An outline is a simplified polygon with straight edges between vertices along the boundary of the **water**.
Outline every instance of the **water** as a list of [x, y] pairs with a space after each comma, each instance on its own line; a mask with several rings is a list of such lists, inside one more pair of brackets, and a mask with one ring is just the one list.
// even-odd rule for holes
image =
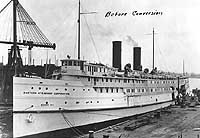
[[0, 106], [0, 138], [12, 138], [12, 133], [13, 131], [12, 126], [13, 128], [12, 121], [13, 123], [12, 116], [12, 107], [10, 107]]
[[189, 78], [189, 88], [191, 92], [193, 90], [191, 89], [196, 89], [196, 88], [200, 89], [200, 78]]

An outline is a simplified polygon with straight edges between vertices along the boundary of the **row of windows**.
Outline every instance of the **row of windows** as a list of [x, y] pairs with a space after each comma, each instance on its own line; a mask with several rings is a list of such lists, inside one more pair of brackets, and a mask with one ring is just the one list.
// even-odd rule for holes
[[68, 66], [79, 66], [84, 63], [82, 62], [84, 61], [73, 61], [69, 60], [69, 61], [62, 62], [62, 66], [65, 66], [63, 65]]
[[[109, 78], [111, 79], [107, 78], [100, 78], [102, 79], [98, 78], [94, 78], [94, 81], [99, 82], [101, 79], [101, 82], [117, 82], [121, 83], [119, 82], [130, 83], [144, 83], [147, 81], [141, 80], [137, 80], [123, 79], [115, 79]], [[92, 78], [88, 77], [88, 81], [91, 81], [91, 79]]]
[[165, 80], [167, 81], [150, 81], [151, 84], [159, 84], [160, 83], [161, 84], [174, 83], [174, 81], [169, 81]]
[[[121, 83], [119, 82], [130, 83], [143, 83], [148, 82], [144, 80], [140, 80], [126, 79], [119, 79], [105, 78], [94, 78], [94, 81], [99, 82], [101, 79], [101, 82], [116, 82]], [[174, 81], [150, 81], [151, 84], [161, 84], [174, 83]], [[91, 79], [92, 78], [88, 77], [88, 81], [91, 81]]]
[[[94, 66], [87, 66], [87, 70], [90, 72], [99, 72], [97, 71], [102, 72], [106, 72], [106, 69], [104, 68], [98, 67], [100, 68], [98, 68]], [[98, 69], [99, 69], [99, 70], [98, 71]]]
[[[114, 92], [118, 93], [119, 91], [119, 89], [121, 89], [121, 93], [123, 89], [121, 88], [94, 88], [95, 91], [99, 91], [101, 94], [103, 91], [107, 93], [109, 92], [113, 93]], [[131, 93], [138, 92], [144, 92], [148, 91], [144, 88], [136, 88], [134, 89], [126, 89], [127, 94], [128, 93], [130, 93], [133, 92]], [[161, 91], [170, 90], [170, 88], [153, 88], [149, 89], [150, 92]]]
[[[38, 87], [39, 90], [43, 89], [41, 88], [43, 87]], [[50, 88], [46, 87], [45, 90], [48, 90]], [[58, 91], [60, 89], [56, 88], [55, 90]], [[63, 89], [66, 91], [67, 91], [67, 88]], [[34, 89], [34, 87], [31, 87], [31, 89]], [[71, 89], [74, 91], [75, 91], [75, 89]], [[88, 91], [90, 91], [90, 89], [87, 89]], [[85, 91], [86, 89], [84, 89], [82, 90]], [[37, 88], [36, 87], [36, 89], [37, 89]]]
[[[86, 101], [85, 103], [87, 104], [94, 103], [96, 101]], [[80, 104], [80, 101], [76, 101], [76, 104]], [[67, 104], [67, 101], [63, 102], [66, 104]], [[96, 103], [97, 103], [101, 103], [98, 101], [97, 100]], [[114, 101], [114, 99], [110, 100], [113, 101]], [[48, 102], [45, 103], [48, 104]]]

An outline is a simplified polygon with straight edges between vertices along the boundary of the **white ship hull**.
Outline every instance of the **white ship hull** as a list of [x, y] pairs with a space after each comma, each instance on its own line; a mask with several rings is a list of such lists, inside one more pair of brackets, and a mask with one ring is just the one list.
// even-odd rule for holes
[[[103, 122], [106, 121], [118, 119], [131, 116], [148, 112], [162, 108], [166, 107], [172, 104], [174, 102], [167, 102], [163, 103], [160, 103], [138, 107], [133, 107], [122, 109], [117, 109], [89, 111], [79, 111], [75, 112], [65, 111], [49, 112], [43, 113], [37, 112], [39, 113], [14, 113], [13, 115], [14, 127], [13, 133], [14, 131], [15, 137], [19, 137], [39, 134], [58, 130], [61, 130], [73, 127], [86, 125]], [[26, 119], [31, 115], [32, 118], [30, 122]]]

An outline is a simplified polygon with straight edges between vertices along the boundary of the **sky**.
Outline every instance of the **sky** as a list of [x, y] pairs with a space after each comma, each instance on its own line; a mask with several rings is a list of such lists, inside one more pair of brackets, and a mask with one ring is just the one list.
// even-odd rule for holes
[[[122, 41], [122, 67], [128, 63], [133, 63], [133, 47], [137, 45], [142, 49], [142, 63], [143, 68], [152, 68], [152, 30], [155, 29], [155, 66], [160, 70], [174, 72], [183, 72], [183, 60], [185, 67], [185, 72], [189, 72], [200, 73], [200, 66], [199, 62], [200, 56], [200, 40], [199, 42], [200, 22], [200, 1], [198, 0], [146, 0], [81, 0], [81, 11], [85, 13], [88, 12], [97, 12], [93, 14], [81, 14], [81, 58], [93, 62], [99, 62], [112, 66], [112, 41]], [[56, 57], [58, 60], [66, 58], [68, 54], [73, 58], [77, 58], [77, 26], [78, 4], [78, 0], [19, 0], [19, 1], [50, 41], [57, 44], [56, 50], [40, 48], [33, 48], [32, 55], [35, 60], [35, 64], [40, 64], [42, 59], [44, 64], [48, 52], [48, 58], [51, 58], [52, 63], [54, 63]], [[0, 61], [2, 61], [2, 55], [5, 63], [7, 59], [7, 49], [10, 47], [6, 45], [0, 45]], [[162, 12], [162, 15], [143, 15], [133, 16], [131, 13], [135, 11], [140, 12]], [[126, 16], [113, 16], [105, 17], [107, 12], [127, 13]], [[27, 48], [22, 48], [22, 52], [23, 61], [28, 55]], [[0, 7], [1, 8], [10, 0], [1, 0]]]

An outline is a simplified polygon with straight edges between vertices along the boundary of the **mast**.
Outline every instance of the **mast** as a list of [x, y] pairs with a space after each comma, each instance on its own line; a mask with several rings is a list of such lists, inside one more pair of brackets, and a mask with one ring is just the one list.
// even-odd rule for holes
[[183, 62], [183, 76], [185, 74], [185, 70], [184, 59]]
[[14, 55], [14, 61], [15, 75], [17, 74], [16, 66], [17, 62], [16, 64], [17, 60], [17, 52], [16, 54], [17, 50], [17, 30], [16, 15], [16, 8], [18, 1], [19, 0], [13, 0], [13, 41]]
[[153, 70], [154, 68], [154, 27], [153, 29]]
[[78, 59], [80, 59], [80, 0], [79, 1], [78, 14]]

